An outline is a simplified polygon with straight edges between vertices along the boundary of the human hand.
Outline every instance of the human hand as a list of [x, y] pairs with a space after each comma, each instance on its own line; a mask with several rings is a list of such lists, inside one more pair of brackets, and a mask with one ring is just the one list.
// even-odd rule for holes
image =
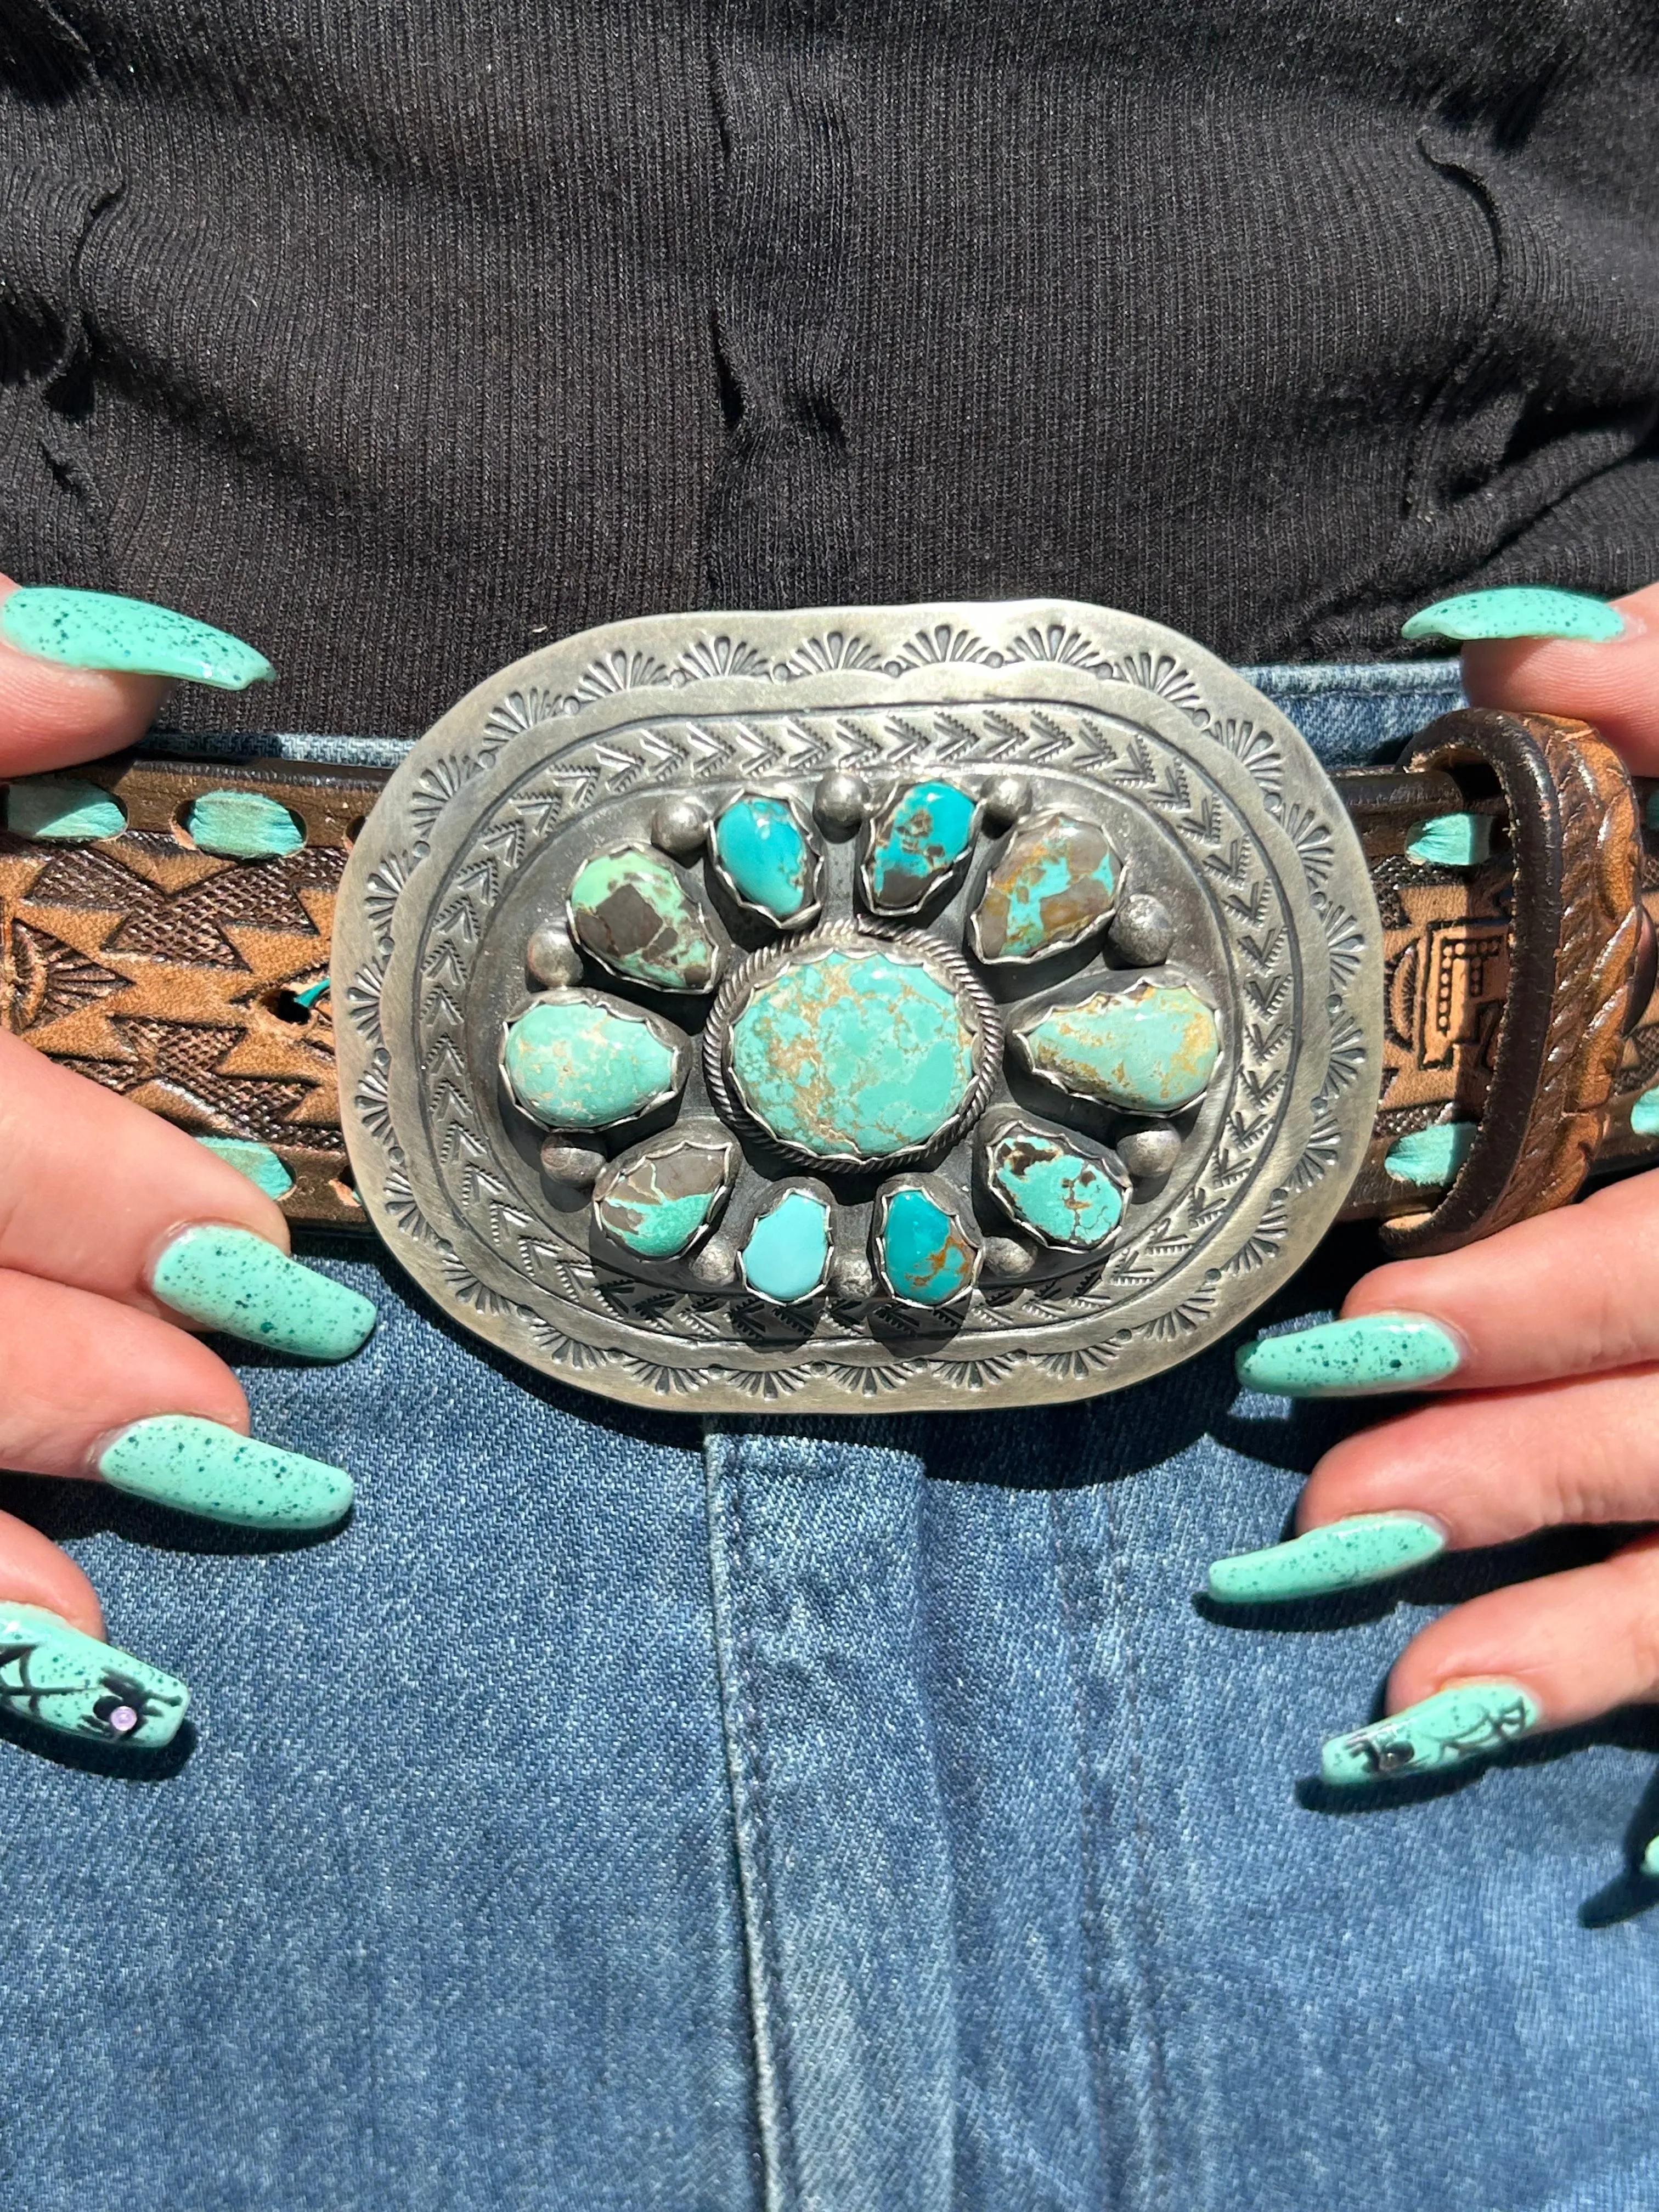
[[[1295, 1540], [1213, 1566], [1211, 1594], [1224, 1601], [1262, 1603], [1377, 1582], [1449, 1550], [1497, 1545], [1565, 1524], [1659, 1520], [1659, 1170], [1639, 1176], [1457, 1252], [1381, 1267], [1355, 1284], [1336, 1322], [1257, 1340], [1239, 1353], [1239, 1376], [1256, 1389], [1308, 1398], [1406, 1390], [1431, 1392], [1429, 1403], [1345, 1439], [1320, 1460], [1298, 1503]], [[1593, 1565], [1496, 1590], [1444, 1613], [1408, 1644], [1389, 1678], [1386, 1719], [1334, 1738], [1323, 1749], [1324, 1778], [1337, 1786], [1449, 1766], [1528, 1731], [1577, 1724], [1627, 1702], [1659, 1698], [1659, 1531]], [[1473, 593], [1414, 619], [1407, 633], [1466, 638], [1463, 682], [1472, 703], [1591, 720], [1638, 774], [1659, 774], [1659, 584], [1615, 602], [1620, 635], [1599, 604], [1550, 592]], [[1551, 620], [1579, 635], [1536, 635]]]
[[[0, 1466], [32, 1474], [97, 1480], [188, 1512], [239, 1525], [294, 1530], [330, 1526], [348, 1510], [353, 1486], [343, 1471], [249, 1438], [247, 1401], [233, 1372], [190, 1331], [209, 1328], [309, 1358], [340, 1359], [362, 1346], [376, 1318], [369, 1302], [288, 1257], [288, 1227], [278, 1208], [243, 1176], [179, 1129], [0, 1031]], [[0, 779], [58, 769], [131, 743], [145, 730], [173, 675], [240, 686], [267, 668], [246, 646], [186, 618], [96, 595], [22, 592], [0, 577]], [[27, 1522], [0, 1513], [0, 1708], [86, 1737], [157, 1746], [176, 1733], [189, 1693], [177, 1679], [107, 1645], [99, 1600], [80, 1566]], [[23, 786], [7, 820], [76, 807], [73, 787], [57, 793]]]

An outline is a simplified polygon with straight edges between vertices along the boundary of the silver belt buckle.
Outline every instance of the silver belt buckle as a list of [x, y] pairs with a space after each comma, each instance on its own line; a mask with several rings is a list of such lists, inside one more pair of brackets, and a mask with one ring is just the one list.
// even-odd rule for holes
[[1360, 845], [1334, 787], [1291, 724], [1236, 672], [1178, 633], [1120, 612], [1048, 600], [641, 618], [564, 640], [489, 678], [417, 742], [362, 827], [343, 884], [333, 966], [343, 1121], [358, 1192], [392, 1252], [452, 1316], [536, 1370], [620, 1401], [691, 1409], [863, 1413], [1030, 1404], [1115, 1390], [1188, 1358], [1233, 1328], [1301, 1262], [1335, 1216], [1370, 1136], [1381, 1066], [1381, 930]]

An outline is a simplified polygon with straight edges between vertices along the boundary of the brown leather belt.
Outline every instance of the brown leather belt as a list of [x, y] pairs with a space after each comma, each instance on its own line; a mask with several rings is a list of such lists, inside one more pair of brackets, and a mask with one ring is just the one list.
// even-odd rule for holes
[[[1381, 937], [1382, 1053], [1370, 1139], [1349, 1160], [1341, 1216], [1378, 1218], [1386, 1244], [1399, 1254], [1443, 1250], [1570, 1200], [1590, 1172], [1638, 1163], [1659, 1150], [1659, 996], [1655, 995], [1653, 910], [1659, 906], [1659, 854], [1645, 825], [1649, 787], [1633, 786], [1617, 757], [1587, 725], [1467, 710], [1441, 718], [1409, 743], [1393, 768], [1339, 772], [1328, 780], [1357, 831], [1377, 911], [1352, 916], [1354, 945]], [[277, 761], [187, 760], [138, 753], [76, 769], [76, 778], [114, 797], [125, 817], [120, 834], [76, 842], [0, 836], [0, 924], [5, 958], [4, 1022], [9, 1029], [67, 1065], [207, 1137], [264, 1147], [289, 1182], [280, 1202], [295, 1224], [337, 1231], [369, 1226], [343, 1129], [334, 1045], [340, 977], [330, 993], [331, 943], [347, 861], [360, 836], [370, 842], [388, 775], [378, 771]], [[924, 636], [936, 618], [989, 636], [995, 620], [1001, 653], [942, 664], [954, 672], [951, 696], [926, 683], [927, 654], [905, 664], [898, 653], [864, 684], [893, 688], [940, 778], [957, 772], [963, 793], [981, 807], [975, 828], [993, 872], [1020, 827], [999, 817], [983, 780], [951, 767], [1010, 719], [1029, 732], [1049, 715], [1115, 714], [1112, 729], [1127, 727], [1134, 694], [1143, 694], [1149, 741], [1162, 741], [1172, 696], [1196, 727], [1197, 739], [1218, 750], [1222, 709], [1237, 706], [1233, 695], [1212, 701], [1216, 663], [1174, 634], [1096, 611], [1045, 602], [1031, 620], [1032, 608], [842, 611], [834, 617], [674, 617], [567, 642], [493, 679], [428, 738], [398, 775], [406, 805], [423, 769], [430, 785], [424, 802], [415, 793], [415, 822], [435, 820], [471, 771], [445, 733], [506, 714], [505, 736], [524, 746], [542, 728], [548, 746], [568, 744], [595, 711], [611, 716], [606, 730], [638, 732], [645, 704], [665, 749], [689, 730], [695, 758], [698, 708], [710, 729], [736, 698], [754, 730], [787, 701], [799, 727], [811, 684], [846, 736], [843, 782], [856, 775], [865, 789], [860, 853], [878, 836], [884, 761], [857, 716], [872, 710], [853, 675], [859, 663], [843, 642], [860, 627], [881, 633], [871, 657], [901, 636]], [[830, 874], [836, 842], [855, 825], [828, 821], [825, 772], [836, 763], [816, 738], [798, 765], [757, 749], [747, 777], [722, 758], [698, 787], [714, 815], [732, 793], [752, 787], [793, 799], [796, 823], [821, 844]], [[200, 848], [186, 826], [197, 799], [223, 792], [258, 793], [287, 811], [303, 830], [303, 842], [268, 857], [227, 858]], [[696, 1284], [645, 1254], [633, 1276], [616, 1246], [598, 1231], [598, 1282], [612, 1262], [619, 1310], [677, 1285], [689, 1316], [706, 1296], [742, 1307], [749, 1287], [744, 1270], [706, 1265]], [[915, 1325], [897, 1334], [907, 1360], [945, 1358], [955, 1347], [933, 1340], [888, 1277], [870, 1284], [850, 1261], [826, 1279], [823, 1297], [844, 1313], [888, 1291], [890, 1310]], [[729, 941], [727, 963], [779, 939], [786, 964], [792, 940], [763, 915], [732, 920], [732, 886], [714, 850], [702, 905], [726, 920], [709, 926]], [[766, 1376], [768, 1346], [777, 1351], [774, 1376], [794, 1372], [803, 1349], [799, 1315], [763, 1294], [748, 1299], [755, 1313], [787, 1322], [781, 1336], [748, 1331], [758, 1363], [744, 1372]], [[608, 691], [591, 678], [592, 667], [617, 665], [616, 637], [644, 631], [660, 673], [634, 683], [625, 725], [614, 709], [628, 683]], [[1204, 862], [1219, 913], [1237, 909], [1229, 927], [1247, 947], [1273, 926], [1226, 883], [1227, 847], [1220, 841]], [[1252, 977], [1247, 955], [1234, 962], [1242, 1023], [1269, 1036], [1285, 1003], [1280, 984]], [[615, 848], [666, 853], [653, 865], [696, 874], [714, 833], [692, 824], [695, 854], [661, 826], [659, 801], [657, 841], [611, 837]], [[394, 902], [424, 853], [416, 834], [402, 857], [382, 854], [379, 883], [358, 866], [357, 904]], [[861, 927], [897, 939], [919, 915], [921, 929], [941, 929], [925, 893], [915, 912], [881, 912], [866, 858]], [[1087, 770], [1121, 792], [1138, 776], [1191, 781], [1180, 762], [1139, 757], [1131, 744], [1112, 766]], [[1292, 841], [1304, 833], [1314, 906], [1334, 897], [1316, 866], [1319, 826], [1298, 823], [1297, 805], [1267, 785], [1267, 797]], [[1128, 651], [1123, 632], [1176, 650], [1205, 702], [1183, 701], [1168, 673]], [[1094, 641], [1094, 665], [1084, 648], [1021, 660], [1010, 641], [1057, 627]], [[1121, 1378], [1106, 1362], [1023, 1392], [1036, 1397], [1111, 1387]], [[1005, 1237], [980, 1272], [978, 1296], [994, 1305], [993, 1261], [1009, 1268], [1009, 1297], [1018, 1279], [1018, 1237]], [[1079, 1125], [1109, 1152], [1114, 1130], [1158, 1125], [1156, 1100], [1125, 1123], [1099, 1122], [1094, 1101]], [[580, 682], [554, 706], [550, 684], [544, 710], [527, 675], [568, 677], [586, 664], [592, 697], [581, 698]], [[661, 1395], [661, 1386], [623, 1376], [622, 1386], [548, 1358], [552, 1370], [632, 1397]], [[629, 985], [628, 969], [580, 941], [587, 983]], [[956, 889], [940, 874], [940, 897], [958, 917], [981, 896], [972, 862]], [[737, 627], [742, 647], [766, 663], [771, 681], [732, 669]], [[646, 1009], [672, 1006], [684, 1023], [686, 1000], [647, 988], [631, 993]], [[811, 640], [841, 639], [841, 660], [826, 672], [811, 660]], [[1233, 676], [1261, 728], [1273, 731], [1283, 720]], [[686, 787], [684, 744], [657, 779], [672, 793]], [[1334, 975], [1342, 977], [1344, 926], [1324, 916]], [[886, 1205], [868, 1181], [835, 1183], [838, 1202], [852, 1188], [860, 1204]], [[1133, 933], [1120, 915], [1127, 956], [1108, 936], [1106, 960], [1134, 964]], [[570, 1234], [571, 1192], [547, 1202], [554, 1225]], [[785, 677], [780, 644], [793, 641], [804, 678]], [[1012, 1115], [1028, 1092], [1012, 1072], [1010, 1097], [997, 1111]], [[550, 998], [573, 999], [574, 973], [553, 975]], [[1018, 1030], [1023, 1018], [1005, 988], [999, 1019]], [[1204, 800], [1194, 791], [1182, 796], [1200, 837]], [[1050, 757], [1022, 738], [1021, 772]], [[1062, 1267], [1049, 1304], [1064, 1304], [1074, 1285]], [[980, 1225], [988, 1232], [1011, 1226], [994, 1201]], [[1063, 979], [1054, 1000], [1076, 1001], [1082, 982]], [[1023, 818], [1051, 820], [1030, 797], [1028, 772]], [[1127, 880], [1132, 887], [1152, 864], [1130, 856]], [[676, 649], [692, 672], [675, 682], [669, 664]], [[1021, 1065], [1041, 1077], [1029, 1033]], [[618, 1143], [600, 1138], [596, 1159], [618, 1152]], [[963, 669], [981, 671], [980, 686], [963, 682]], [[639, 1127], [626, 1123], [620, 1140], [635, 1142]], [[763, 1158], [761, 1172], [777, 1181], [780, 1170]], [[1243, 743], [1235, 756], [1251, 766], [1250, 746]], [[514, 987], [522, 999], [527, 981], [520, 969]], [[984, 947], [969, 930], [964, 951]], [[749, 1403], [769, 1394], [744, 1386]], [[1026, 696], [1040, 674], [1042, 699]], [[981, 1395], [1000, 1395], [994, 1376]], [[1191, 1350], [1175, 1338], [1170, 1356]], [[645, 804], [639, 776], [633, 804]], [[933, 1391], [932, 1402], [960, 1402]], [[1091, 957], [1072, 951], [1072, 967]], [[602, 811], [603, 790], [588, 802]]]

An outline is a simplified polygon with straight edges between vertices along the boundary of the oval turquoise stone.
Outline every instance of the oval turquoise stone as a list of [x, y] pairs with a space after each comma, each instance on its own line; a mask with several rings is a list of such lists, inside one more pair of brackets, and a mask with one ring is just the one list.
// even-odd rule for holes
[[104, 790], [81, 780], [44, 777], [13, 783], [5, 793], [6, 826], [15, 836], [42, 841], [75, 842], [111, 838], [122, 834], [127, 817], [122, 804]]
[[1104, 1164], [1071, 1148], [1053, 1135], [1036, 1128], [1017, 1127], [1002, 1130], [986, 1146], [985, 1169], [988, 1185], [1012, 1218], [1052, 1246], [1084, 1250], [1097, 1249], [1109, 1242], [1123, 1216], [1123, 1193]]
[[594, 855], [579, 871], [571, 887], [569, 903], [572, 933], [584, 950], [617, 973], [646, 986], [668, 991], [702, 992], [714, 988], [720, 956], [700, 908], [672, 862], [656, 852], [630, 847]]
[[830, 1246], [830, 1207], [812, 1191], [788, 1188], [755, 1221], [739, 1253], [739, 1267], [746, 1286], [775, 1304], [793, 1304], [817, 1292], [827, 1276]]
[[595, 1130], [629, 1119], [673, 1093], [683, 1076], [677, 1036], [666, 1024], [592, 993], [537, 1001], [509, 1025], [501, 1060], [514, 1097], [541, 1124], [559, 1130]]
[[593, 1194], [593, 1214], [605, 1235], [623, 1249], [647, 1260], [667, 1261], [686, 1251], [723, 1204], [732, 1172], [732, 1148], [724, 1141], [672, 1138], [615, 1164], [601, 1176]]
[[814, 905], [812, 856], [805, 837], [789, 805], [781, 799], [748, 795], [732, 803], [718, 816], [714, 833], [715, 854], [723, 872], [743, 899], [783, 924], [796, 919]]
[[939, 1305], [959, 1295], [971, 1285], [976, 1273], [978, 1253], [956, 1215], [923, 1187], [906, 1185], [890, 1193], [878, 1210], [874, 1257], [879, 1273], [895, 1296], [911, 1303]]
[[976, 802], [965, 792], [945, 781], [930, 781], [903, 788], [873, 820], [864, 867], [866, 895], [878, 911], [901, 913], [912, 911], [957, 866], [970, 846]]
[[1115, 909], [1119, 865], [1099, 824], [1053, 812], [1018, 825], [987, 882], [972, 919], [975, 949], [988, 961], [1030, 959], [1047, 951], [1079, 944], [1105, 925]]
[[1156, 1113], [1176, 1111], [1202, 1095], [1218, 1058], [1219, 1038], [1214, 1014], [1191, 988], [1182, 983], [1155, 984], [1143, 981], [1120, 993], [1098, 993], [1075, 1003], [1054, 1003], [1021, 1023], [1014, 1033], [1031, 1068], [1070, 1092], [1121, 1109]]
[[184, 817], [184, 824], [198, 848], [216, 856], [239, 859], [277, 857], [299, 849], [305, 842], [305, 828], [289, 809], [264, 794], [257, 792], [228, 789], [204, 793], [191, 804]]
[[920, 962], [893, 950], [872, 945], [820, 950], [784, 967], [757, 988], [731, 1027], [729, 1047], [732, 1076], [749, 1109], [775, 1138], [818, 1156], [879, 1159], [927, 1142], [957, 1112], [975, 1079], [974, 1035], [956, 991]]

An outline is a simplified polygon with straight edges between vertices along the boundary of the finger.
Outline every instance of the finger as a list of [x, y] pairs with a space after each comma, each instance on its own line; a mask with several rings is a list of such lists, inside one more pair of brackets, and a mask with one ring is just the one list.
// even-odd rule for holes
[[1437, 1257], [1390, 1263], [1364, 1277], [1351, 1291], [1338, 1322], [1253, 1341], [1237, 1354], [1240, 1378], [1255, 1389], [1300, 1397], [1345, 1396], [1444, 1386], [1491, 1388], [1619, 1369], [1659, 1358], [1659, 1304], [1652, 1292], [1659, 1262], [1659, 1173], [1647, 1173], [1601, 1190], [1578, 1204], [1516, 1224], [1486, 1240]]
[[234, 636], [174, 611], [118, 595], [19, 585], [0, 576], [0, 774], [25, 774], [93, 757], [135, 740], [149, 725], [169, 682], [182, 678], [234, 690], [275, 673], [264, 657]]
[[36, 1530], [9, 1514], [0, 1513], [0, 1709], [16, 1718], [82, 1739], [157, 1748], [173, 1740], [190, 1702], [188, 1688], [177, 1676], [109, 1644], [99, 1601], [86, 1577], [72, 1559]]
[[1628, 1703], [1659, 1696], [1659, 1537], [1649, 1535], [1604, 1562], [1489, 1593], [1442, 1616], [1422, 1632], [1403, 1652], [1390, 1677], [1387, 1701], [1389, 1717], [1327, 1742], [1321, 1764], [1327, 1781], [1342, 1786], [1385, 1775], [1415, 1775], [1463, 1763], [1535, 1729], [1573, 1726]]
[[1215, 1562], [1210, 1571], [1211, 1595], [1230, 1602], [1272, 1603], [1382, 1582], [1446, 1551], [1505, 1544], [1552, 1527], [1659, 1520], [1659, 1368], [1650, 1367], [1594, 1378], [1440, 1401], [1340, 1441], [1319, 1461], [1297, 1503], [1296, 1536], [1288, 1541]]
[[198, 1340], [147, 1314], [58, 1285], [0, 1271], [0, 1466], [38, 1475], [97, 1480], [163, 1505], [235, 1525], [297, 1530], [332, 1525], [351, 1502], [351, 1480], [343, 1471], [249, 1437], [246, 1399], [231, 1370]]
[[[96, 757], [135, 742], [151, 724], [168, 684], [165, 678], [65, 665], [24, 651], [9, 641], [0, 629], [0, 774], [25, 775]], [[18, 587], [11, 579], [0, 575], [0, 608]]]
[[1516, 637], [1467, 643], [1462, 653], [1463, 689], [1473, 705], [1583, 719], [1594, 724], [1638, 774], [1659, 774], [1659, 583], [1612, 603], [1626, 623], [1623, 635], [1602, 642], [1551, 637]]
[[358, 1349], [374, 1325], [375, 1309], [360, 1295], [287, 1257], [288, 1230], [279, 1209], [240, 1172], [160, 1117], [58, 1066], [21, 1040], [0, 1032], [0, 1267], [15, 1268], [301, 1356], [336, 1360]]

